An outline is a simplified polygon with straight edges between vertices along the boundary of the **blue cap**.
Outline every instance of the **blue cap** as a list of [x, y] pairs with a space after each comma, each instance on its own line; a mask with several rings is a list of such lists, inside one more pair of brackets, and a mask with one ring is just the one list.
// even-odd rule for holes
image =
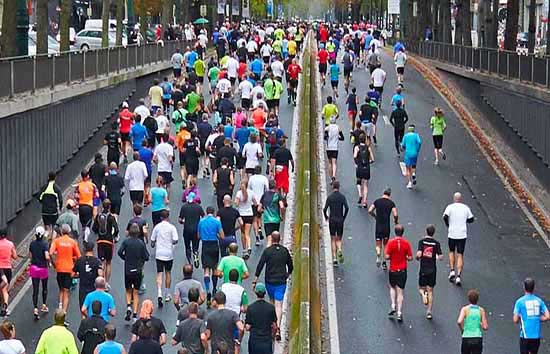
[[187, 202], [191, 202], [189, 203], [193, 202], [196, 196], [194, 192], [190, 192], [187, 196]]

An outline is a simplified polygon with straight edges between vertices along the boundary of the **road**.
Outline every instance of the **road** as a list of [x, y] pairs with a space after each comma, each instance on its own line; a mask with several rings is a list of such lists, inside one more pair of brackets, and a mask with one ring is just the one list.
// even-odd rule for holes
[[[351, 208], [344, 230], [344, 244], [345, 264], [335, 269], [335, 279], [340, 345], [342, 354], [455, 353], [460, 351], [460, 336], [456, 323], [460, 307], [467, 303], [466, 292], [472, 288], [478, 288], [481, 294], [479, 303], [487, 309], [490, 328], [484, 341], [485, 353], [517, 353], [519, 329], [512, 323], [512, 312], [515, 299], [523, 294], [522, 282], [525, 277], [532, 276], [537, 280], [537, 293], [544, 296], [550, 289], [550, 277], [548, 273], [548, 247], [540, 237], [536, 237], [534, 229], [455, 115], [425, 79], [409, 65], [406, 71], [404, 95], [408, 114], [423, 139], [418, 168], [418, 184], [415, 190], [406, 190], [406, 180], [401, 174], [394, 147], [393, 128], [382, 119], [378, 121], [378, 145], [373, 148], [376, 161], [372, 166], [368, 200], [371, 204], [387, 186], [392, 187], [392, 197], [398, 208], [400, 221], [405, 227], [405, 237], [411, 242], [414, 252], [418, 241], [424, 234], [426, 224], [433, 223], [436, 227], [436, 238], [441, 241], [445, 260], [439, 263], [432, 322], [425, 319], [425, 310], [417, 290], [418, 278], [418, 261], [409, 263], [408, 281], [405, 292], [404, 323], [399, 323], [386, 317], [390, 306], [386, 272], [375, 267], [374, 236], [374, 220], [365, 209], [356, 207], [357, 196], [351, 146], [348, 136], [340, 148], [338, 175]], [[448, 275], [446, 229], [441, 214], [455, 191], [460, 191], [477, 219], [469, 228], [462, 287], [457, 287], [446, 280]], [[437, 166], [433, 166], [433, 149], [429, 121], [435, 106], [442, 107], [447, 117], [447, 128], [444, 145], [448, 159]], [[383, 68], [387, 73], [381, 115], [390, 116], [389, 102], [397, 81], [391, 58], [387, 53], [383, 55]], [[354, 83], [361, 103], [368, 89], [369, 75], [362, 67], [354, 70]], [[341, 118], [339, 124], [345, 133], [349, 131], [345, 94], [341, 83], [338, 104]], [[323, 104], [331, 91], [328, 83], [323, 89]], [[546, 341], [539, 352], [550, 352], [550, 346]]]
[[[17, 336], [25, 344], [27, 353], [34, 353], [41, 332], [53, 323], [52, 310], [56, 308], [58, 303], [58, 291], [54, 273], [50, 271], [48, 305], [50, 309], [50, 314], [44, 316], [37, 322], [33, 322], [32, 290], [28, 288], [10, 316], [10, 320], [17, 325]], [[112, 321], [117, 327], [117, 339], [125, 344], [128, 349], [130, 342], [130, 323], [123, 320], [126, 307], [125, 303], [123, 273], [123, 262], [116, 254], [113, 259], [113, 267], [111, 283], [111, 291], [116, 303], [118, 314]], [[186, 262], [184, 247], [182, 236], [182, 227], [177, 223], [177, 219], [181, 205], [182, 187], [179, 171], [179, 160], [176, 160], [174, 175], [175, 181], [171, 184], [170, 199], [170, 221], [176, 225], [180, 236], [180, 241], [176, 247], [176, 254], [172, 274], [172, 293], [175, 283], [182, 279], [182, 267]], [[156, 307], [156, 285], [155, 281], [156, 269], [154, 261], [154, 250], [148, 247], [153, 259], [145, 264], [145, 276], [144, 280], [148, 290], [139, 300], [148, 298], [152, 299]], [[172, 303], [166, 305], [161, 309], [155, 309], [154, 316], [158, 317], [163, 321], [168, 333], [169, 338], [175, 333], [177, 312]], [[73, 290], [71, 294], [70, 305], [68, 313], [69, 328], [75, 334], [80, 323], [80, 313], [78, 307], [78, 290]], [[199, 189], [201, 193], [202, 205], [205, 210], [207, 206], [216, 206], [216, 201], [210, 179], [198, 179]], [[286, 89], [281, 99], [280, 122], [282, 128], [290, 138], [290, 130], [294, 106], [286, 104]], [[132, 215], [131, 203], [127, 192], [123, 199], [119, 224], [124, 229]], [[264, 246], [253, 247], [253, 254], [247, 262], [252, 278]], [[242, 282], [249, 294], [249, 302], [255, 301], [255, 296], [252, 291], [251, 278]], [[167, 343], [164, 347], [164, 353], [175, 353], [179, 347], [173, 347]], [[144, 209], [144, 215], [152, 228], [150, 207]], [[194, 271], [194, 278], [202, 282], [203, 278], [202, 269]], [[247, 353], [246, 337], [242, 346], [241, 353]], [[209, 99], [209, 94], [205, 91], [205, 99]], [[221, 280], [218, 285], [218, 290], [221, 285]], [[156, 170], [152, 173], [156, 177]], [[239, 186], [239, 179], [235, 184]]]

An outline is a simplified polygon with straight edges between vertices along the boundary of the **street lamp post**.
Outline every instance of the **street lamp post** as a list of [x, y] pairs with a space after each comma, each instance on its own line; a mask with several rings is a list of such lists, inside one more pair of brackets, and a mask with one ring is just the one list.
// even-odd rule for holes
[[29, 22], [29, 18], [26, 0], [17, 0], [16, 23], [16, 27], [17, 31], [16, 34], [16, 40], [17, 56], [24, 56], [28, 55], [28, 36]]

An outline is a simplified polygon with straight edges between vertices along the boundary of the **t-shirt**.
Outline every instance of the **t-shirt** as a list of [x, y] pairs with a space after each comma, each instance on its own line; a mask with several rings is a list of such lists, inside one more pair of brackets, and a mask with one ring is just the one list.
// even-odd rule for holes
[[373, 203], [375, 208], [376, 216], [376, 234], [386, 237], [389, 237], [390, 231], [390, 217], [392, 213], [392, 209], [396, 207], [395, 203], [391, 199], [385, 198], [379, 198]]
[[418, 246], [417, 250], [422, 252], [422, 255], [420, 259], [420, 272], [429, 274], [434, 272], [436, 269], [436, 257], [443, 254], [441, 249], [440, 242], [431, 237], [425, 237], [418, 241]]
[[448, 237], [454, 239], [467, 239], [467, 220], [474, 217], [469, 207], [462, 203], [452, 203], [446, 207], [443, 215], [448, 217], [449, 226], [448, 229]]
[[194, 65], [194, 69], [197, 76], [201, 78], [204, 77], [205, 71], [205, 65], [203, 60], [199, 59], [195, 61]]
[[150, 192], [151, 194], [151, 210], [152, 212], [159, 211], [166, 209], [165, 199], [169, 196], [165, 188], [161, 187], [153, 187]]
[[322, 110], [322, 114], [324, 118], [325, 125], [331, 124], [330, 123], [330, 119], [333, 115], [334, 116], [338, 115], [338, 109], [336, 105], [331, 103], [324, 105], [324, 106]]
[[208, 215], [201, 219], [198, 225], [198, 230], [201, 241], [217, 241], [219, 232], [222, 228], [221, 222], [212, 215]]
[[157, 242], [155, 246], [156, 250], [155, 258], [158, 260], [167, 261], [173, 260], [175, 247], [174, 243], [178, 241], [178, 234], [175, 226], [171, 224], [167, 221], [162, 221], [154, 227], [151, 237], [151, 241]]
[[221, 221], [222, 227], [225, 237], [230, 236], [235, 236], [235, 228], [237, 219], [240, 217], [238, 210], [232, 207], [223, 207], [218, 210], [217, 215]]
[[208, 72], [208, 75], [211, 82], [215, 82], [217, 81], [220, 70], [218, 67], [214, 66], [215, 67], [210, 68]]
[[237, 206], [237, 208], [241, 216], [253, 216], [253, 212], [252, 207], [254, 199], [254, 193], [253, 191], [248, 189], [247, 194], [248, 198], [244, 201], [244, 196], [242, 191], [241, 190], [237, 191], [236, 196], [237, 199], [239, 199], [239, 203]]
[[371, 77], [374, 87], [383, 87], [385, 81], [386, 75], [386, 74], [382, 69], [378, 68], [377, 68], [372, 72]]
[[242, 153], [243, 157], [246, 159], [245, 168], [248, 169], [253, 169], [258, 165], [260, 164], [259, 159], [259, 155], [262, 154], [262, 148], [260, 144], [256, 142], [256, 143], [249, 142], [244, 145], [244, 147]]
[[[143, 147], [138, 151], [139, 155], [139, 161], [143, 162], [145, 165], [148, 176], [152, 176], [152, 166], [153, 152], [150, 148], [144, 147]], [[133, 161], [130, 165], [134, 163]], [[130, 167], [128, 166], [127, 170]]]
[[244, 273], [248, 272], [247, 266], [244, 260], [240, 257], [233, 255], [229, 255], [224, 257], [223, 257], [218, 265], [217, 269], [223, 273], [223, 279], [224, 283], [229, 283], [229, 272], [234, 269], [238, 270], [239, 276], [237, 283], [242, 285], [242, 278]]
[[322, 64], [327, 64], [328, 59], [329, 55], [327, 51], [323, 49], [318, 52], [319, 63]]
[[547, 311], [547, 307], [541, 299], [535, 295], [531, 294], [526, 294], [518, 299], [515, 303], [513, 313], [521, 317], [521, 321], [520, 338], [531, 339], [537, 339], [541, 338], [541, 324], [540, 317]]
[[279, 193], [268, 190], [263, 195], [260, 202], [263, 208], [263, 219], [264, 223], [280, 223], [282, 219], [280, 213], [280, 209], [279, 202], [282, 198]]
[[148, 136], [147, 129], [141, 123], [137, 123], [132, 126], [132, 127], [130, 131], [130, 135], [132, 139], [132, 145], [133, 149], [137, 151], [141, 148], [143, 140], [145, 140]]
[[200, 293], [204, 292], [202, 285], [202, 283], [194, 279], [190, 278], [188, 279], [184, 279], [175, 285], [175, 294], [174, 296], [179, 298], [180, 305], [184, 305], [189, 303], [188, 293], [190, 289], [194, 288], [199, 289]]
[[293, 157], [289, 149], [281, 147], [276, 150], [273, 156], [274, 157], [276, 166], [284, 166], [289, 167], [289, 163], [293, 160]]
[[284, 66], [282, 62], [278, 60], [275, 60], [271, 65], [272, 73], [273, 71], [274, 76], [282, 78], [282, 77], [284, 73]]
[[48, 265], [48, 263], [45, 256], [45, 252], [48, 252], [48, 243], [44, 240], [33, 240], [29, 246], [29, 250], [31, 255], [31, 264], [41, 268], [46, 268]]
[[430, 120], [430, 125], [432, 129], [432, 135], [435, 136], [442, 136], [446, 127], [445, 117], [441, 116], [432, 116]]
[[336, 64], [331, 64], [330, 67], [329, 71], [330, 73], [330, 80], [334, 82], [338, 81], [339, 77], [340, 70], [338, 65]]
[[301, 71], [301, 67], [297, 64], [291, 64], [290, 66], [289, 64], [288, 71], [287, 69], [290, 79], [298, 79], [299, 75]]
[[25, 352], [25, 348], [21, 341], [16, 339], [5, 339], [1, 341], [0, 342], [0, 353], [3, 354], [24, 354]]
[[326, 130], [328, 134], [327, 145], [326, 150], [329, 151], [338, 151], [338, 149], [340, 130], [338, 124], [332, 123], [327, 126], [325, 130]]
[[394, 57], [394, 60], [396, 67], [404, 67], [407, 59], [407, 57], [405, 53], [401, 51], [400, 51], [396, 53]]
[[246, 291], [241, 285], [227, 282], [223, 282], [225, 283], [221, 287], [221, 291], [226, 295], [226, 299], [225, 308], [235, 312], [240, 315], [241, 311], [241, 306], [248, 306], [248, 297]]
[[153, 316], [151, 316], [150, 319], [139, 319], [133, 324], [131, 329], [131, 333], [137, 336], [138, 335], [138, 331], [141, 325], [149, 321], [151, 322], [152, 332], [151, 339], [156, 342], [160, 342], [160, 338], [162, 334], [167, 334], [163, 321]]
[[251, 98], [251, 94], [253, 87], [252, 83], [250, 81], [246, 80], [245, 80], [240, 83], [238, 88], [241, 93], [241, 98], [244, 99], [249, 99]]
[[151, 98], [151, 105], [153, 106], [162, 107], [162, 101], [163, 91], [161, 87], [157, 85], [153, 86], [149, 89], [149, 95]]
[[98, 301], [102, 304], [101, 313], [102, 318], [107, 322], [111, 321], [110, 320], [110, 316], [109, 312], [115, 309], [115, 303], [113, 297], [108, 293], [104, 291], [96, 290], [86, 295], [84, 300], [83, 307], [88, 310], [88, 317], [91, 317], [93, 315], [92, 310], [92, 306], [93, 302]]
[[168, 142], [164, 142], [158, 145], [157, 145], [154, 151], [154, 155], [158, 158], [158, 172], [172, 172], [172, 160], [174, 156], [174, 151], [172, 146]]
[[272, 341], [272, 324], [277, 322], [277, 318], [274, 305], [264, 300], [260, 299], [250, 305], [247, 309], [245, 323], [250, 326], [250, 341]]
[[401, 144], [405, 151], [405, 158], [415, 158], [418, 156], [421, 146], [421, 142], [422, 144], [420, 137], [417, 133], [411, 132], [405, 134], [402, 140]]
[[204, 354], [204, 349], [200, 337], [201, 333], [205, 331], [205, 322], [198, 318], [188, 318], [179, 325], [173, 338], [177, 343], [182, 343], [182, 347], [187, 349], [191, 354]]
[[196, 233], [198, 228], [198, 224], [200, 220], [200, 218], [204, 216], [204, 212], [202, 208], [199, 204], [193, 203], [184, 203], [180, 210], [179, 218], [184, 220], [184, 234]]
[[109, 340], [104, 342], [97, 345], [98, 353], [99, 354], [121, 354], [123, 350], [123, 345], [114, 341], [109, 341]]
[[[149, 174], [145, 163], [141, 161], [134, 161], [127, 166], [125, 174], [125, 179], [128, 184], [128, 191], [144, 191], [144, 184], [145, 180]], [[145, 148], [141, 150], [146, 150]]]
[[102, 263], [97, 257], [93, 256], [83, 256], [78, 259], [75, 263], [73, 270], [74, 272], [79, 274], [79, 289], [88, 292], [95, 291], [95, 281], [99, 274], [99, 270], [102, 269]]
[[[211, 334], [211, 353], [216, 353], [219, 343], [223, 341], [230, 344], [234, 343], [233, 333], [234, 333], [235, 324], [240, 320], [238, 314], [231, 310], [224, 308], [211, 312], [208, 317], [206, 323], [206, 328], [210, 330]], [[227, 354], [234, 354], [234, 345], [228, 345], [229, 349]]]
[[269, 182], [266, 176], [265, 176], [261, 174], [255, 174], [251, 176], [250, 175], [248, 182], [248, 188], [253, 191], [256, 201], [260, 201], [265, 191], [269, 190]]
[[265, 96], [266, 100], [272, 100], [274, 97], [274, 82], [272, 79], [269, 79], [265, 80], [263, 87], [264, 88]]
[[410, 243], [402, 237], [394, 237], [388, 241], [386, 246], [385, 253], [389, 258], [390, 262], [390, 266], [389, 271], [392, 272], [399, 271], [407, 269], [407, 257], [412, 257], [412, 251]]
[[128, 354], [163, 354], [162, 348], [159, 343], [151, 339], [139, 339], [131, 344], [129, 349]]
[[74, 265], [74, 259], [80, 258], [81, 254], [77, 242], [73, 239], [67, 235], [63, 235], [53, 240], [50, 249], [50, 255], [56, 255], [55, 266], [57, 273], [72, 273]]

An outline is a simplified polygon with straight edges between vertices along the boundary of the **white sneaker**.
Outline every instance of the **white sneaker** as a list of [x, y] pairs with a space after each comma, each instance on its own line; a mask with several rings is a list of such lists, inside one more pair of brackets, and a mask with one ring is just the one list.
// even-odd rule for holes
[[450, 272], [448, 276], [448, 278], [450, 282], [454, 282], [455, 278], [455, 271], [454, 270], [450, 271]]
[[455, 285], [457, 286], [461, 286], [461, 278], [459, 274], [457, 277], [456, 275], [455, 281]]
[[412, 186], [412, 182], [409, 181], [406, 187], [409, 189], [412, 189], [413, 184]]
[[165, 302], [170, 302], [171, 300], [171, 295], [167, 295], [165, 298]]
[[435, 166], [439, 165], [439, 160], [435, 160], [434, 163], [434, 165], [437, 165]]

